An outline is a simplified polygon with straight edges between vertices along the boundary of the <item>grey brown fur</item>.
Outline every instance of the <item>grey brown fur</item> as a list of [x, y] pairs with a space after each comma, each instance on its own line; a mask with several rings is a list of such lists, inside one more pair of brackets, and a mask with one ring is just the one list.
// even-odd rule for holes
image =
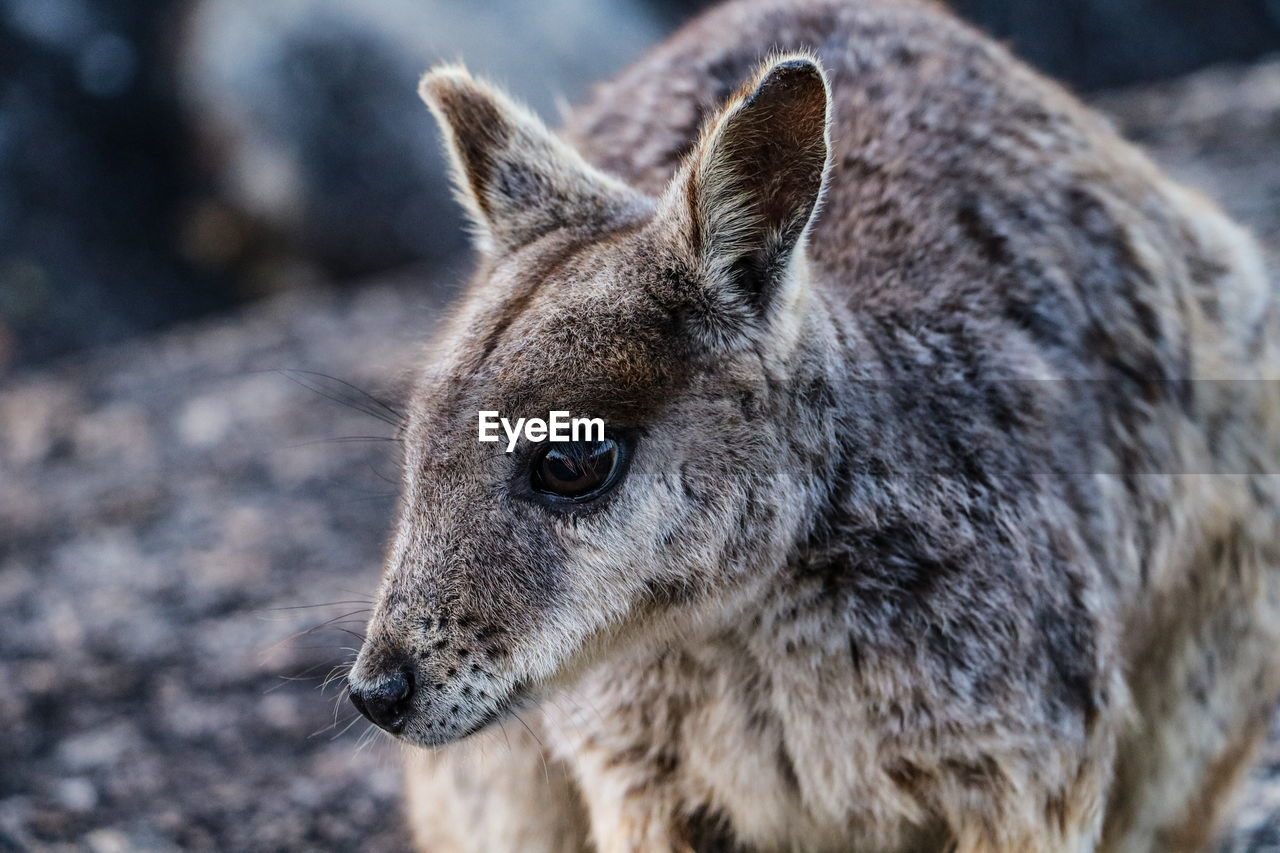
[[[407, 665], [419, 686], [401, 737], [416, 745], [466, 743], [409, 756], [409, 816], [424, 850], [536, 850], [1191, 851], [1206, 847], [1280, 695], [1280, 395], [1276, 304], [1253, 242], [1207, 201], [1170, 182], [1102, 120], [938, 7], [913, 0], [743, 0], [700, 17], [572, 115], [561, 142], [507, 98], [454, 67], [428, 74], [422, 92], [447, 129], [462, 198], [475, 220], [482, 265], [460, 311], [423, 365], [407, 430], [404, 505], [368, 638], [350, 680], [364, 690]], [[584, 512], [551, 512], [521, 492], [528, 447], [508, 456], [475, 441], [478, 407], [524, 417], [566, 407], [639, 432], [630, 472], [616, 490]]]

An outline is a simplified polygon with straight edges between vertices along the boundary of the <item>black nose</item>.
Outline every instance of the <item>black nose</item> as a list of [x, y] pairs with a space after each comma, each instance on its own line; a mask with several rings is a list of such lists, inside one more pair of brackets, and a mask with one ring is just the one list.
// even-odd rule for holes
[[352, 688], [350, 695], [351, 701], [360, 713], [379, 727], [394, 734], [399, 732], [403, 727], [414, 690], [414, 680], [412, 672], [407, 669], [403, 669], [380, 682], [377, 686], [367, 689]]

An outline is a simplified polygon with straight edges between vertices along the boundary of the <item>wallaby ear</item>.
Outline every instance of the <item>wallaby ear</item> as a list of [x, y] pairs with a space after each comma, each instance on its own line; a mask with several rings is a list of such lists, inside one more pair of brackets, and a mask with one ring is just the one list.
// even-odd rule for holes
[[815, 60], [805, 54], [770, 59], [704, 128], [694, 152], [664, 197], [664, 206], [684, 206], [674, 214], [686, 223], [686, 238], [702, 278], [712, 290], [713, 304], [759, 313], [767, 308], [785, 274], [803, 252], [802, 243], [823, 191], [828, 159], [829, 94], [825, 75]]
[[578, 153], [552, 133], [533, 113], [492, 86], [474, 78], [461, 66], [441, 66], [424, 75], [418, 92], [440, 122], [452, 164], [456, 194], [470, 215], [480, 251], [497, 255], [523, 246], [549, 231], [572, 224], [615, 217], [643, 203], [642, 197], [622, 183], [589, 165]]

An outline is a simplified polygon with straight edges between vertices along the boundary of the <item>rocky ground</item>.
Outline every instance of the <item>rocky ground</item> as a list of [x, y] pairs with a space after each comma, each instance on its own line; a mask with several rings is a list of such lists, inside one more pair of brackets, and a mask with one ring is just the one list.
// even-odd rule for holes
[[[344, 383], [364, 388], [395, 406], [406, 361], [441, 310], [422, 276], [412, 274], [353, 292], [314, 290], [277, 299], [239, 314], [106, 351], [11, 381], [0, 392], [0, 822], [0, 849], [166, 850], [403, 849], [407, 840], [398, 815], [396, 750], [366, 732], [323, 677], [354, 648], [395, 500], [395, 447], [388, 408]], [[1100, 104], [1174, 172], [1209, 190], [1276, 247], [1280, 240], [1280, 59], [1241, 70], [1208, 72], [1178, 83], [1100, 98]], [[1280, 742], [1276, 740], [1258, 767], [1226, 851], [1280, 851]]]

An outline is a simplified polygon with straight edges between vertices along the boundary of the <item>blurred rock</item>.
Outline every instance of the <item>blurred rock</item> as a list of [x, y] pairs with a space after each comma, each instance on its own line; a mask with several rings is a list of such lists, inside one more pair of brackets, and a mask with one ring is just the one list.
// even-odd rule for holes
[[[1183, 75], [1211, 64], [1252, 60], [1280, 48], [1280, 0], [1068, 0], [949, 0], [946, 5], [965, 19], [1007, 44], [1022, 58], [1051, 76], [1079, 90], [1092, 91]], [[718, 0], [650, 0], [650, 5], [674, 23], [715, 4]]]
[[1280, 47], [1280, 0], [1066, 0], [1033, 3], [1026, 0], [953, 0], [947, 4], [962, 16], [1008, 44], [1023, 58], [1050, 75], [1078, 89], [1089, 91], [1182, 75], [1210, 64], [1254, 59]]
[[1188, 183], [1205, 189], [1239, 219], [1248, 224], [1263, 238], [1273, 270], [1280, 269], [1280, 53], [1248, 66], [1214, 68], [1175, 80], [1103, 95], [1095, 99], [1098, 106], [1115, 117], [1122, 131], [1129, 137], [1160, 152], [1162, 162]]
[[[463, 58], [504, 82], [554, 118], [556, 94], [573, 102], [585, 84], [616, 68], [657, 37], [709, 4], [708, 0], [555, 0], [549, 2], [420, 0], [0, 0], [0, 374], [91, 346], [109, 344], [313, 281], [317, 260], [329, 276], [361, 275], [406, 261], [439, 259], [462, 245], [456, 210], [443, 187], [434, 127], [414, 95], [416, 77], [431, 60]], [[1003, 40], [1047, 72], [1083, 89], [1179, 73], [1208, 62], [1252, 57], [1280, 45], [1280, 0], [953, 0], [955, 10]]]
[[0, 0], [0, 376], [15, 365], [35, 364], [74, 349], [105, 344], [231, 305], [238, 299], [232, 284], [211, 269], [190, 265], [176, 246], [185, 199], [198, 188], [187, 158], [189, 145], [167, 76], [168, 17], [177, 0], [135, 0], [109, 3], [90, 0]]
[[368, 596], [378, 575], [379, 554], [394, 505], [395, 442], [341, 440], [349, 436], [391, 438], [392, 427], [358, 410], [370, 401], [340, 381], [288, 369], [327, 373], [395, 398], [399, 368], [441, 310], [423, 280], [411, 279], [344, 293], [321, 290], [282, 296], [244, 314], [92, 355], [0, 389], [0, 787], [0, 849], [172, 850], [406, 849], [406, 836], [399, 823], [394, 750], [382, 743], [358, 753], [354, 748], [364, 724], [334, 741], [355, 716], [334, 688], [318, 690], [361, 628]]
[[[341, 275], [383, 269], [409, 261], [440, 261], [463, 246], [458, 211], [448, 189], [435, 125], [415, 94], [419, 77], [432, 63], [465, 59], [471, 69], [495, 79], [554, 121], [558, 106], [576, 100], [588, 84], [620, 68], [660, 36], [663, 30], [644, 0], [560, 0], [465, 3], [454, 0], [270, 0], [197, 0], [190, 10], [180, 61], [180, 76], [190, 116], [203, 137], [228, 204], [288, 235], [302, 250]], [[214, 239], [234, 239], [234, 235], [214, 233]]]
[[[402, 377], [443, 308], [441, 297], [457, 278], [377, 280], [360, 289], [313, 288], [277, 296], [234, 315], [84, 356], [0, 385], [0, 808], [0, 850], [404, 850], [408, 839], [399, 819], [397, 751], [379, 736], [357, 750], [366, 729], [326, 680], [357, 646], [396, 501], [397, 452], [391, 412], [346, 382], [397, 405]], [[1143, 141], [1171, 171], [1219, 198], [1273, 247], [1280, 244], [1280, 100], [1273, 97], [1278, 61], [1100, 98], [1103, 107]], [[1259, 853], [1280, 849], [1280, 735], [1278, 731], [1253, 775], [1223, 853]]]

